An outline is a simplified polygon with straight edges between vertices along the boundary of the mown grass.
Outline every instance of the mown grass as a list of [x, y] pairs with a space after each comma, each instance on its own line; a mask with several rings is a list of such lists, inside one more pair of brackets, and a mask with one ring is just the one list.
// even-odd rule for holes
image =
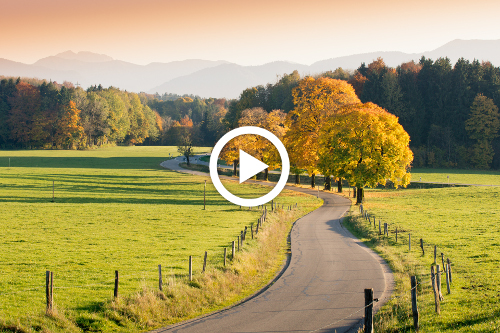
[[415, 168], [411, 170], [412, 177], [412, 181], [416, 181], [429, 182], [448, 183], [467, 184], [496, 185], [500, 186], [500, 171], [469, 170], [449, 169], [428, 169], [424, 168], [418, 169]]
[[[417, 275], [420, 282], [418, 289], [421, 332], [500, 332], [499, 284], [500, 251], [500, 187], [462, 187], [451, 188], [396, 190], [367, 190], [364, 207], [377, 221], [376, 226], [360, 217], [357, 210], [353, 210], [352, 215], [347, 219], [345, 224], [352, 232], [377, 251], [388, 261], [395, 274], [395, 287], [394, 298], [377, 313], [375, 330], [379, 332], [413, 332], [413, 323], [410, 296], [410, 275]], [[446, 283], [444, 274], [442, 281], [444, 300], [441, 304], [441, 315], [435, 314], [434, 299], [429, 278], [430, 268], [433, 263], [433, 245], [437, 245], [438, 256], [437, 264], [441, 265], [441, 253], [452, 262], [453, 281], [450, 296], [446, 292]], [[389, 223], [390, 233], [389, 238], [378, 235], [378, 220]], [[423, 255], [419, 245], [420, 237], [424, 240], [425, 255]], [[412, 249], [409, 253], [407, 233], [411, 233]], [[396, 244], [394, 231], [397, 226], [399, 231], [398, 241]]]
[[[0, 331], [44, 331], [53, 332], [76, 331], [140, 331], [174, 322], [223, 307], [257, 290], [275, 273], [283, 259], [274, 251], [272, 258], [257, 273], [253, 271], [242, 280], [234, 279], [238, 272], [237, 264], [230, 270], [221, 270], [223, 263], [223, 248], [229, 246], [243, 228], [256, 221], [261, 214], [254, 210], [240, 209], [222, 198], [211, 184], [207, 183], [207, 209], [203, 211], [203, 185], [206, 178], [167, 171], [158, 165], [170, 155], [178, 155], [175, 147], [115, 147], [89, 151], [0, 151], [0, 287]], [[319, 205], [317, 198], [284, 191], [277, 200], [286, 203], [299, 202], [301, 209], [286, 217], [286, 223]], [[44, 315], [46, 269], [54, 272], [54, 299], [57, 311], [51, 316]], [[268, 188], [252, 185], [242, 186], [229, 181], [225, 186], [236, 195], [249, 196], [268, 192]], [[195, 285], [186, 282], [189, 255], [194, 256]], [[112, 301], [115, 269], [120, 272], [119, 300]], [[162, 294], [157, 292], [159, 263], [163, 268], [166, 291]], [[200, 276], [204, 251], [208, 251], [209, 273]], [[226, 292], [214, 286], [228, 286], [234, 282], [240, 283]], [[264, 246], [256, 242], [247, 244], [246, 251]], [[53, 181], [55, 185], [55, 202], [52, 202]], [[194, 295], [208, 301], [194, 300]]]

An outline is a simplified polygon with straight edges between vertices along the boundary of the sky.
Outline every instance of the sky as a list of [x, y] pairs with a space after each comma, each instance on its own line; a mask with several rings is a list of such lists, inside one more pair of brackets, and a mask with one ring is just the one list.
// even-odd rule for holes
[[398, 51], [413, 53], [433, 50], [455, 39], [478, 39], [491, 40], [500, 39], [500, 0], [421, 0], [417, 1], [395, 0], [299, 0], [140, 0], [0, 0], [0, 58], [33, 64], [38, 59], [69, 50], [76, 52], [89, 51], [107, 55], [117, 59], [143, 65], [153, 62], [166, 62], [189, 59], [224, 60], [243, 65], [259, 65], [273, 61], [288, 61], [308, 65], [320, 60], [366, 52], [385, 51]]

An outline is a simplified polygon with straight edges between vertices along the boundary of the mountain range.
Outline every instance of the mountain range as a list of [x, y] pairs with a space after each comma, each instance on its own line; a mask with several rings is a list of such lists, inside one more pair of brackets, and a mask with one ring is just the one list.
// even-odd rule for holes
[[316, 62], [310, 66], [283, 61], [277, 61], [258, 66], [244, 66], [226, 61], [212, 61], [195, 59], [162, 63], [151, 63], [147, 65], [139, 65], [115, 59], [105, 55], [88, 52], [74, 52], [68, 51], [41, 59], [32, 64], [27, 64], [0, 58], [0, 75], [7, 76], [33, 77], [60, 82], [68, 81], [86, 88], [92, 85], [112, 86], [133, 92], [191, 94], [203, 97], [238, 98], [240, 93], [246, 88], [275, 82], [280, 75], [292, 73], [295, 69], [302, 75], [312, 75], [341, 67], [347, 70], [353, 70], [359, 67], [363, 62], [367, 64], [381, 56], [387, 65], [393, 67], [412, 60], [417, 61], [423, 56], [434, 60], [440, 57], [448, 57], [453, 65], [461, 57], [470, 60], [490, 61], [495, 66], [500, 65], [500, 40], [454, 40], [434, 50], [420, 53], [386, 52], [373, 52], [333, 58]]

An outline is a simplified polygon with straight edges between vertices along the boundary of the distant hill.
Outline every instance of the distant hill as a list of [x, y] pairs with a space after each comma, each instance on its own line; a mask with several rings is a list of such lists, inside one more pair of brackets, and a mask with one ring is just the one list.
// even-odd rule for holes
[[434, 60], [440, 57], [449, 57], [453, 65], [459, 58], [487, 60], [496, 66], [500, 66], [500, 40], [454, 40], [434, 50], [420, 53], [409, 54], [401, 52], [374, 52], [333, 58], [317, 62], [309, 66], [282, 61], [273, 62], [258, 66], [243, 66], [225, 61], [189, 60], [143, 65], [138, 65], [114, 59], [106, 55], [89, 52], [74, 52], [68, 51], [44, 58], [31, 65], [0, 58], [0, 75], [34, 77], [60, 82], [67, 81], [78, 83], [85, 88], [92, 85], [114, 86], [128, 91], [158, 93], [194, 94], [204, 97], [216, 97], [237, 98], [243, 90], [253, 86], [276, 82], [277, 76], [290, 73], [294, 70], [298, 70], [300, 74], [316, 74], [340, 67], [353, 70], [359, 67], [362, 62], [369, 63], [381, 56], [388, 66], [395, 67], [404, 62], [413, 60], [417, 61], [423, 56]]

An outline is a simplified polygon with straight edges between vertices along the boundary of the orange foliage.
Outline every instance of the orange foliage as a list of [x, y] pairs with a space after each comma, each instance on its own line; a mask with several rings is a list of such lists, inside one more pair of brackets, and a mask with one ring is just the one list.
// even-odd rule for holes
[[352, 85], [357, 95], [357, 96], [361, 96], [365, 82], [367, 81], [367, 78], [360, 73], [358, 72], [347, 82]]
[[181, 119], [180, 124], [180, 126], [187, 127], [193, 127], [193, 122], [188, 115], [186, 115]]
[[374, 73], [379, 73], [386, 67], [385, 63], [381, 57], [378, 57], [377, 60], [374, 61], [368, 65], [368, 74]]

